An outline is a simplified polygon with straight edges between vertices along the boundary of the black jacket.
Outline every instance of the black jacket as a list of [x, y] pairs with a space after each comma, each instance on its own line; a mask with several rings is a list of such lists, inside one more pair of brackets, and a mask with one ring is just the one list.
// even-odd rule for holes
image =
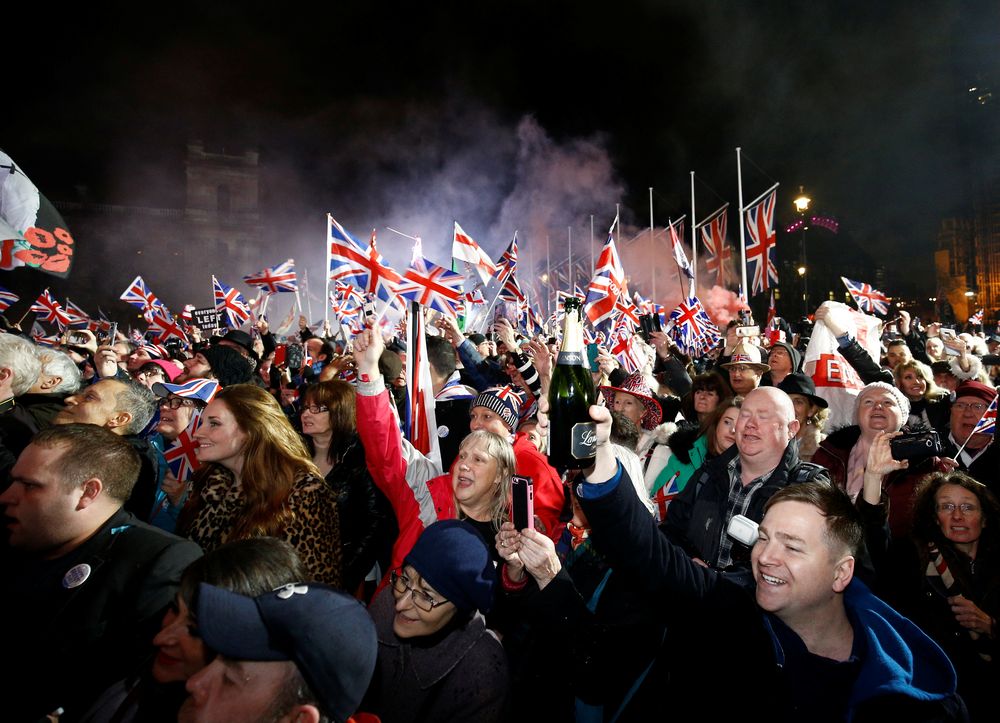
[[[719, 557], [721, 536], [730, 519], [729, 504], [730, 479], [728, 465], [740, 452], [735, 444], [724, 453], [707, 461], [691, 478], [681, 493], [671, 502], [662, 529], [669, 539], [680, 546], [693, 557], [698, 557], [710, 564], [715, 564]], [[764, 507], [773, 494], [792, 483], [813, 480], [829, 480], [827, 471], [819, 466], [799, 462], [796, 443], [790, 442], [781, 459], [769, 478], [752, 496], [746, 516], [758, 523], [763, 519]], [[733, 559], [749, 559], [748, 548], [733, 542]]]
[[[43, 560], [3, 546], [0, 550], [0, 561], [5, 591], [0, 598], [0, 618], [6, 621], [4, 644], [10, 664], [0, 679], [0, 696], [6, 721], [36, 720], [59, 707], [65, 708], [67, 721], [82, 712], [111, 684], [133, 674], [152, 653], [152, 639], [159, 629], [164, 612], [174, 598], [182, 571], [203, 553], [197, 545], [143, 523], [123, 510], [117, 511], [90, 539], [68, 554], [54, 560]], [[85, 580], [70, 587], [70, 570]]]

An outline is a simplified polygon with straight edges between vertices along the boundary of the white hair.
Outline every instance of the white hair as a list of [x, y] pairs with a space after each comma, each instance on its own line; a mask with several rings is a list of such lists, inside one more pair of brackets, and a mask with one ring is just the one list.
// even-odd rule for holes
[[58, 385], [46, 392], [53, 394], [71, 394], [77, 391], [82, 383], [82, 374], [72, 358], [63, 352], [57, 350], [40, 347], [36, 347], [36, 353], [42, 365], [40, 375], [60, 377], [61, 381]]
[[35, 353], [35, 346], [30, 342], [16, 335], [5, 333], [0, 335], [0, 368], [6, 368], [11, 369], [13, 376], [10, 387], [13, 396], [19, 396], [27, 392], [35, 383], [41, 371], [42, 365]]

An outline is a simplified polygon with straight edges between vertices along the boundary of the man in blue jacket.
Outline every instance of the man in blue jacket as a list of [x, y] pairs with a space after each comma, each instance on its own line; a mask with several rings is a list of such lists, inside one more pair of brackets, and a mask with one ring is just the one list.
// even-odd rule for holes
[[[967, 720], [965, 707], [956, 693], [956, 673], [944, 653], [925, 633], [871, 593], [860, 580], [854, 579], [855, 557], [863, 535], [861, 519], [845, 493], [824, 481], [802, 483], [779, 491], [769, 500], [751, 556], [752, 572], [721, 573], [694, 563], [681, 549], [667, 540], [635, 497], [632, 486], [609, 446], [610, 414], [604, 407], [591, 407], [592, 416], [599, 424], [597, 462], [577, 488], [578, 499], [591, 525], [594, 545], [617, 567], [643, 579], [645, 589], [675, 613], [682, 611], [685, 627], [698, 631], [699, 644], [680, 650], [667, 645], [661, 655], [669, 658], [671, 697], [697, 707], [732, 706], [732, 717], [739, 720], [886, 720], [886, 714], [904, 715], [907, 720]], [[719, 695], [736, 694], [718, 704]]]

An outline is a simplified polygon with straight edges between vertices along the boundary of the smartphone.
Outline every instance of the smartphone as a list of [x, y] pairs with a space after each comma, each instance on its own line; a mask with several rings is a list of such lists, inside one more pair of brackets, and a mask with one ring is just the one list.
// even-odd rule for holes
[[515, 475], [512, 478], [512, 497], [511, 518], [515, 528], [519, 531], [526, 529], [533, 529], [533, 478]]
[[66, 344], [74, 346], [85, 346], [90, 340], [88, 335], [79, 331], [69, 331], [66, 336]]
[[110, 322], [110, 326], [106, 334], [100, 335], [99, 341], [99, 345], [112, 345], [115, 343], [117, 334], [117, 322]]
[[587, 353], [589, 369], [592, 373], [597, 373], [600, 369], [597, 359], [600, 353], [599, 345], [596, 343], [589, 343], [587, 346]]
[[278, 344], [275, 348], [275, 355], [272, 364], [276, 367], [281, 367], [285, 364], [286, 358], [287, 344]]
[[657, 332], [662, 331], [659, 316], [655, 314], [644, 314], [639, 316], [640, 326], [640, 334], [645, 342], [651, 343], [651, 333], [655, 331]]

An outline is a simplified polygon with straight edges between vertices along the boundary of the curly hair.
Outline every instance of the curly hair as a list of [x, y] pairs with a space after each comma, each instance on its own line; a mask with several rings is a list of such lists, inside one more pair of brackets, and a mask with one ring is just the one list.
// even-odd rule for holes
[[253, 384], [236, 384], [222, 389], [214, 399], [225, 405], [233, 416], [240, 430], [248, 436], [242, 453], [244, 460], [240, 479], [245, 502], [244, 511], [228, 539], [238, 539], [279, 534], [287, 523], [291, 514], [286, 505], [295, 482], [305, 476], [322, 477], [302, 439], [293, 428], [276, 400], [265, 390]]

